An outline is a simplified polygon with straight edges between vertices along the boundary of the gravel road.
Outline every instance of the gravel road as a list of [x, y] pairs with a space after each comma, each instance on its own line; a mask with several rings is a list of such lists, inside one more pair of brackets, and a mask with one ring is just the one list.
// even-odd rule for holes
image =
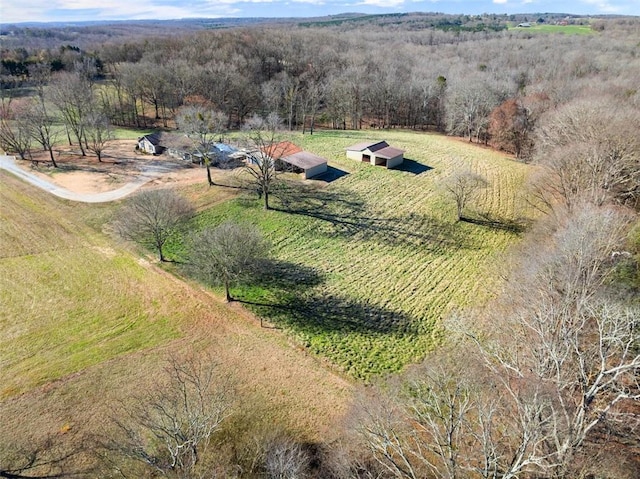
[[145, 167], [140, 175], [132, 181], [115, 190], [93, 194], [76, 193], [56, 185], [22, 169], [16, 163], [15, 157], [11, 156], [0, 156], [0, 168], [8, 171], [25, 181], [50, 193], [61, 198], [74, 201], [89, 203], [97, 203], [114, 201], [126, 197], [138, 189], [145, 184], [157, 177], [172, 170], [170, 167], [158, 165], [149, 165]]

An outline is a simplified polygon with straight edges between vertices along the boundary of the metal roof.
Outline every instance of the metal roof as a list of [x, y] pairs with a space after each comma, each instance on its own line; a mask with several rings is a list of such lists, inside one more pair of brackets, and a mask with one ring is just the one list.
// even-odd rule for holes
[[356, 144], [346, 148], [347, 151], [363, 151], [369, 149], [372, 151], [376, 151], [379, 149], [384, 148], [389, 146], [386, 141], [378, 141], [374, 142], [368, 141], [370, 142], [364, 142]]
[[309, 169], [322, 164], [326, 164], [327, 160], [312, 153], [305, 151], [301, 151], [285, 157], [281, 157], [280, 160], [293, 165], [304, 170]]
[[404, 150], [388, 146], [374, 152], [377, 154], [374, 156], [379, 157], [385, 159], [389, 159], [394, 158], [403, 154]]

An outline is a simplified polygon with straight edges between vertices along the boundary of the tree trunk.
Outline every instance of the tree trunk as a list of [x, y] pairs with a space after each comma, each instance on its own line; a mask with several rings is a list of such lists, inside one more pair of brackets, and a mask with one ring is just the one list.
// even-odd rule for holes
[[224, 284], [225, 286], [225, 294], [226, 302], [230, 302], [234, 301], [233, 297], [230, 294], [229, 283], [226, 279]]
[[166, 261], [164, 256], [163, 253], [162, 247], [159, 246], [158, 249], [159, 258], [160, 262], [164, 262]]
[[268, 202], [269, 195], [268, 191], [263, 191], [264, 201], [264, 208], [265, 210], [269, 210], [269, 200]]
[[207, 178], [209, 186], [213, 186], [214, 185], [214, 181], [213, 183], [210, 167], [210, 164], [206, 164], [207, 176]]
[[55, 160], [53, 152], [51, 146], [49, 146], [48, 149], [52, 163], [55, 168], [58, 168], [58, 166]]

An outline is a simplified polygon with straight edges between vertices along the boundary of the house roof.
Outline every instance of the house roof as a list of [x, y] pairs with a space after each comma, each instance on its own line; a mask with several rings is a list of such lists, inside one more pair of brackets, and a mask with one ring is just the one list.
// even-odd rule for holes
[[327, 160], [321, 157], [309, 152], [305, 151], [300, 151], [285, 157], [281, 157], [280, 160], [293, 165], [304, 170], [306, 170], [322, 164], [326, 164]]
[[387, 146], [376, 151], [376, 157], [379, 157], [385, 159], [389, 159], [394, 158], [403, 154], [404, 150], [388, 146]]
[[161, 137], [160, 133], [156, 132], [157, 133], [153, 133], [146, 135], [142, 136], [138, 141], [141, 141], [145, 139], [149, 141], [152, 145], [157, 146], [160, 144], [160, 139]]
[[286, 141], [282, 141], [284, 142], [274, 143], [261, 148], [262, 153], [265, 154], [274, 159], [279, 159], [304, 151], [299, 147], [293, 143]]
[[371, 151], [375, 151], [389, 146], [386, 141], [380, 141], [374, 142], [368, 141], [370, 142], [364, 142], [356, 144], [346, 148], [347, 151], [363, 151], [367, 149]]

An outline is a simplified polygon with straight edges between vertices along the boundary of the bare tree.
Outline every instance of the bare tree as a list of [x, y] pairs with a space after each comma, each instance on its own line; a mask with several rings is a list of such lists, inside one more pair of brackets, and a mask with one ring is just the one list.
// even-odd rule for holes
[[11, 99], [7, 100], [3, 99], [0, 111], [0, 147], [7, 152], [15, 153], [19, 155], [20, 159], [25, 160], [30, 153], [32, 138], [30, 134], [30, 123], [26, 116], [27, 110], [21, 105], [12, 104]]
[[272, 439], [266, 444], [265, 459], [265, 467], [268, 479], [302, 479], [307, 478], [311, 460], [308, 452], [304, 450], [301, 444], [293, 439], [285, 436], [280, 436]]
[[210, 187], [214, 184], [211, 174], [211, 166], [218, 161], [214, 150], [214, 146], [224, 129], [226, 122], [226, 118], [223, 113], [206, 109], [202, 107], [191, 106], [183, 108], [180, 112], [177, 118], [178, 126], [191, 141], [195, 149], [202, 159], [207, 171], [207, 179]]
[[127, 463], [121, 459], [127, 458], [141, 464], [146, 468], [169, 477], [186, 478], [196, 477], [207, 470], [207, 450], [212, 436], [229, 415], [233, 401], [233, 388], [229, 376], [221, 374], [219, 366], [209, 358], [192, 357], [183, 358], [171, 357], [165, 369], [165, 377], [157, 383], [152, 391], [131, 401], [121, 403], [120, 407], [114, 411], [112, 418], [116, 426], [117, 433], [114, 437], [100, 440], [102, 447], [107, 453], [104, 458], [113, 460], [114, 453], [120, 459], [116, 459], [120, 469]]
[[51, 86], [50, 93], [51, 99], [59, 111], [67, 129], [69, 144], [72, 143], [70, 134], [73, 134], [81, 150], [82, 156], [86, 156], [86, 135], [87, 117], [94, 107], [93, 91], [91, 83], [85, 76], [78, 73], [64, 73], [57, 76]]
[[184, 198], [172, 190], [167, 189], [144, 190], [131, 198], [118, 213], [118, 218], [114, 225], [115, 229], [123, 238], [133, 240], [156, 249], [158, 253], [160, 261], [166, 261], [163, 250], [165, 244], [194, 213], [192, 205]]
[[457, 220], [460, 221], [463, 217], [463, 211], [469, 202], [473, 199], [480, 189], [485, 188], [488, 184], [487, 180], [480, 175], [468, 169], [457, 171], [444, 180], [444, 187], [453, 198], [456, 204]]
[[233, 301], [230, 291], [230, 286], [256, 272], [261, 260], [265, 258], [268, 249], [268, 245], [256, 227], [230, 222], [225, 222], [216, 227], [206, 229], [194, 236], [189, 255], [189, 267], [193, 274], [210, 284], [220, 284], [224, 286], [226, 301]]
[[59, 136], [59, 132], [54, 126], [54, 119], [48, 112], [45, 101], [40, 98], [33, 101], [25, 114], [25, 118], [30, 136], [48, 152], [52, 163], [54, 167], [58, 168], [53, 152], [53, 146], [56, 142]]
[[255, 116], [246, 122], [244, 129], [247, 143], [250, 151], [246, 170], [253, 178], [253, 184], [264, 202], [264, 209], [269, 209], [269, 196], [277, 177], [275, 163], [282, 155], [286, 144], [281, 141], [280, 133], [281, 129], [281, 121], [277, 114], [271, 113], [265, 119]]
[[474, 326], [468, 322], [461, 329], [473, 339], [499, 387], [500, 394], [507, 401], [502, 411], [516, 413], [521, 419], [518, 429], [532, 438], [522, 445], [522, 460], [525, 467], [541, 477], [571, 477], [578, 473], [577, 468], [588, 465], [584, 450], [602, 425], [619, 423], [625, 425], [627, 434], [632, 434], [640, 422], [631, 405], [640, 401], [640, 354], [637, 349], [640, 338], [640, 311], [637, 306], [605, 295], [608, 280], [615, 265], [611, 261], [611, 254], [620, 243], [626, 220], [614, 211], [583, 206], [579, 212], [557, 231], [550, 246], [524, 259], [529, 268], [524, 278], [512, 278], [507, 300], [516, 307], [489, 333], [470, 334]]
[[94, 111], [88, 114], [86, 122], [86, 129], [87, 149], [95, 154], [100, 162], [102, 161], [102, 155], [108, 143], [114, 139], [114, 134], [113, 129], [107, 117], [104, 113], [98, 111]]

